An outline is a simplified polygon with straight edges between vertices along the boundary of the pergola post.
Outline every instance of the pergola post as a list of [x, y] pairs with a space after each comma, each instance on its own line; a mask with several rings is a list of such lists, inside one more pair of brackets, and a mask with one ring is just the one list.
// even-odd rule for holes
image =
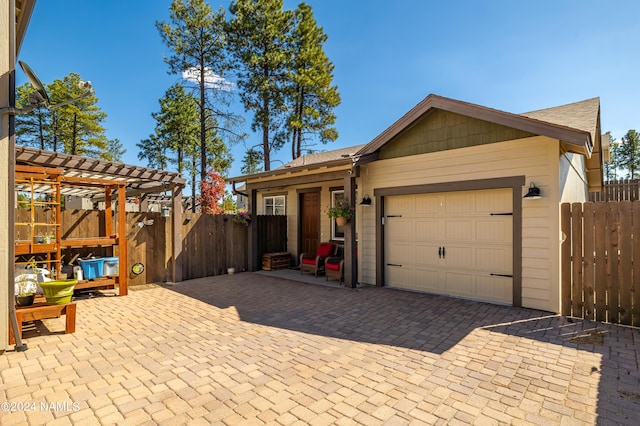
[[172, 280], [174, 282], [181, 282], [183, 279], [183, 262], [182, 249], [183, 245], [182, 236], [182, 224], [183, 220], [182, 209], [182, 185], [177, 185], [173, 188], [172, 193], [172, 245], [173, 273]]
[[[355, 288], [357, 283], [357, 262], [356, 221], [359, 217], [355, 216], [352, 220], [348, 221], [344, 229], [344, 278], [346, 287]], [[344, 194], [348, 201], [351, 208], [356, 208], [356, 179], [353, 173], [344, 179]]]

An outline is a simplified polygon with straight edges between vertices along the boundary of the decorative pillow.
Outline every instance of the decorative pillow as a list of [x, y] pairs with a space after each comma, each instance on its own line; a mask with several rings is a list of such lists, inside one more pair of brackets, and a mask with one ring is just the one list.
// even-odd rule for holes
[[323, 243], [318, 247], [318, 251], [316, 251], [316, 256], [325, 257], [329, 256], [333, 251], [333, 244], [329, 243]]

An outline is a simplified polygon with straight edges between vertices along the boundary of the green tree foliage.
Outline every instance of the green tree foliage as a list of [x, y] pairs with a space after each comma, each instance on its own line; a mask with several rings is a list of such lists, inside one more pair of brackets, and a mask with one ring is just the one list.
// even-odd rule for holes
[[635, 179], [640, 171], [640, 135], [633, 129], [627, 132], [621, 139], [620, 145], [618, 149], [616, 161], [620, 168], [627, 171], [627, 178]]
[[285, 89], [290, 56], [291, 30], [293, 26], [293, 12], [283, 11], [283, 0], [233, 0], [229, 8], [233, 18], [229, 21], [228, 31], [238, 79], [239, 95], [246, 111], [253, 111], [252, 130], [262, 132], [261, 148], [265, 172], [270, 170], [270, 153], [282, 147], [286, 139], [284, 124], [286, 120], [286, 102]]
[[[170, 9], [170, 23], [162, 21], [156, 22], [156, 26], [164, 43], [173, 53], [164, 59], [169, 67], [169, 74], [180, 74], [187, 72], [192, 76], [197, 94], [195, 98], [198, 111], [199, 137], [199, 170], [201, 182], [206, 180], [208, 167], [212, 166], [211, 159], [218, 154], [210, 151], [211, 144], [218, 140], [211, 137], [221, 132], [232, 142], [237, 135], [232, 130], [236, 124], [238, 118], [221, 110], [228, 104], [228, 87], [224, 87], [224, 77], [229, 67], [227, 44], [225, 29], [225, 13], [223, 8], [214, 13], [209, 4], [202, 0], [173, 0]], [[220, 120], [227, 122], [224, 128], [219, 126]], [[190, 162], [191, 166], [196, 167], [196, 163]]]
[[262, 171], [261, 164], [263, 160], [263, 156], [261, 151], [252, 148], [247, 150], [243, 159], [243, 165], [240, 171], [244, 174], [253, 174], [258, 173]]
[[[16, 138], [19, 144], [45, 150], [52, 150], [54, 145], [53, 141], [55, 134], [51, 127], [51, 113], [40, 103], [30, 114], [19, 114], [15, 116]], [[19, 86], [16, 90], [16, 104], [18, 108], [25, 108], [30, 106], [29, 99], [34, 90], [30, 83]]]
[[290, 78], [288, 94], [289, 116], [287, 123], [290, 132], [293, 159], [301, 156], [308, 135], [317, 135], [323, 144], [337, 139], [338, 133], [336, 129], [332, 127], [336, 119], [333, 109], [340, 104], [340, 96], [336, 86], [332, 86], [334, 66], [325, 53], [323, 47], [327, 37], [322, 28], [317, 25], [311, 7], [305, 3], [301, 3], [295, 11], [295, 23], [292, 39], [292, 62], [289, 74]]
[[[62, 106], [50, 109], [39, 106], [29, 113], [16, 116], [16, 135], [17, 143], [44, 149], [71, 154], [103, 159], [110, 159], [114, 154], [109, 152], [110, 141], [105, 137], [105, 130], [102, 125], [106, 118], [106, 114], [97, 106], [98, 99], [92, 95]], [[71, 73], [62, 80], [57, 79], [46, 87], [52, 106], [83, 95], [86, 91], [78, 86], [82, 79], [75, 73]], [[18, 108], [23, 108], [29, 106], [28, 98], [34, 90], [30, 84], [26, 84], [17, 88], [17, 96], [16, 103]]]
[[122, 163], [122, 158], [126, 151], [119, 139], [115, 138], [116, 139], [108, 140], [107, 145], [107, 150], [103, 157], [106, 161], [118, 163]]

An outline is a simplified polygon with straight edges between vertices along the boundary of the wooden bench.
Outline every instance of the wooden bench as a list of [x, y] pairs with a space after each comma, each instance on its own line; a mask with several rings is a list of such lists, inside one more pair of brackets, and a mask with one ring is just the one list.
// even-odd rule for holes
[[[58, 318], [62, 315], [66, 315], [65, 334], [75, 333], [76, 311], [76, 306], [75, 302], [57, 305], [49, 305], [44, 302], [39, 302], [29, 306], [21, 307], [16, 306], [16, 315], [18, 327], [18, 331], [22, 337], [22, 322], [32, 321], [49, 318]], [[11, 325], [9, 325], [9, 344], [16, 344]]]

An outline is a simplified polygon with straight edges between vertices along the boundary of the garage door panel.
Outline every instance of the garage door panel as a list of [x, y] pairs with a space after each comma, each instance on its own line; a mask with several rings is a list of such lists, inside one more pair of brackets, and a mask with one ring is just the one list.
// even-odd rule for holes
[[417, 215], [424, 216], [431, 216], [438, 215], [443, 205], [443, 197], [439, 194], [426, 194], [418, 197], [414, 197], [415, 209], [413, 212]]
[[475, 248], [470, 246], [452, 245], [448, 243], [444, 250], [444, 258], [440, 260], [443, 265], [449, 268], [468, 269], [474, 269], [476, 264], [475, 255]]
[[475, 295], [474, 274], [468, 273], [447, 272], [444, 274], [445, 278], [444, 289], [446, 293], [453, 295], [464, 297], [474, 297]]
[[478, 297], [484, 300], [490, 300], [498, 302], [512, 304], [512, 279], [505, 277], [492, 276], [488, 275], [486, 276], [476, 276], [476, 290]]
[[421, 241], [428, 241], [435, 240], [440, 238], [440, 222], [437, 220], [415, 220], [415, 231], [413, 236], [416, 240]]
[[444, 237], [443, 246], [445, 241], [468, 241], [473, 240], [475, 234], [473, 221], [469, 220], [445, 220], [445, 233]]
[[436, 269], [416, 269], [415, 273], [416, 283], [415, 290], [437, 293], [441, 293], [443, 290], [440, 286], [441, 279], [440, 278], [440, 272]]
[[467, 192], [456, 192], [452, 193], [447, 193], [445, 196], [445, 212], [448, 216], [456, 214], [458, 215], [463, 214], [469, 214], [475, 212], [475, 194]]
[[486, 271], [490, 273], [503, 274], [512, 274], [512, 248], [498, 247], [493, 248], [475, 248], [476, 268], [480, 271]]
[[415, 273], [414, 269], [408, 268], [404, 268], [400, 266], [387, 266], [387, 272], [388, 278], [390, 282], [394, 283], [393, 286], [418, 290], [420, 289], [416, 287]]
[[392, 215], [413, 214], [415, 210], [415, 202], [414, 197], [410, 196], [397, 196], [393, 197], [388, 197], [385, 204], [386, 215]]
[[494, 218], [480, 219], [476, 220], [475, 227], [475, 240], [479, 242], [492, 243], [504, 243], [505, 241], [510, 242], [512, 239], [512, 222], [511, 217], [505, 216], [495, 216]]
[[390, 251], [388, 258], [388, 263], [399, 264], [397, 265], [410, 264], [416, 264], [415, 253], [415, 247], [413, 244], [405, 243], [394, 243], [389, 245]]
[[476, 202], [476, 213], [484, 213], [488, 214], [493, 213], [504, 213], [512, 211], [512, 189], [501, 189], [499, 190], [489, 190], [477, 191], [475, 200]]
[[415, 246], [415, 259], [414, 264], [418, 267], [429, 265], [430, 266], [439, 264], [438, 248], [436, 245], [420, 243]]
[[410, 220], [399, 218], [390, 218], [387, 222], [387, 228], [388, 232], [395, 236], [394, 240], [395, 239], [400, 241], [413, 240], [415, 235], [415, 223]]
[[[503, 303], [512, 303], [513, 279], [509, 277], [497, 277], [490, 274], [512, 275], [513, 252], [512, 189], [501, 189], [401, 196], [389, 196], [385, 198], [385, 262], [402, 267], [386, 266], [386, 285], [420, 291], [424, 291]], [[444, 248], [445, 256], [439, 256], [439, 248]]]

